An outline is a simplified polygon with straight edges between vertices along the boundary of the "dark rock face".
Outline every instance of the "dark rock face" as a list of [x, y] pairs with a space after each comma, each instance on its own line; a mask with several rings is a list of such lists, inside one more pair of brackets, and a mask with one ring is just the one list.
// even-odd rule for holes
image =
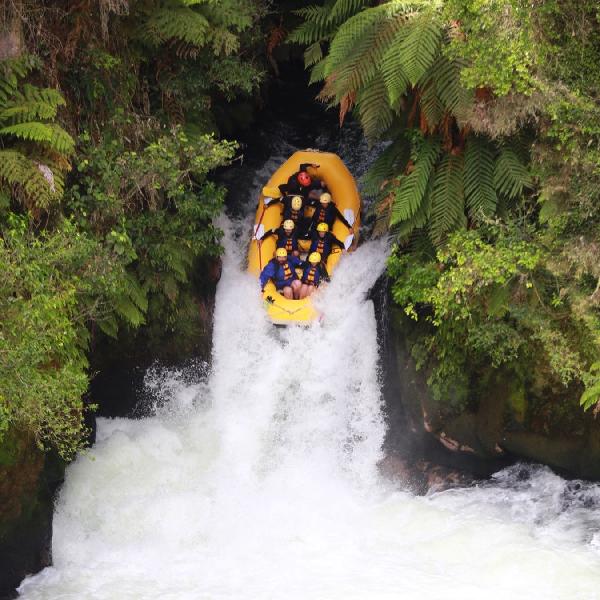
[[64, 470], [64, 463], [51, 453], [44, 453], [38, 449], [33, 441], [19, 432], [11, 431], [5, 438], [0, 446], [0, 599], [16, 597], [15, 589], [24, 577], [49, 565], [51, 560], [52, 516], [56, 490], [63, 480]]
[[513, 380], [500, 370], [490, 369], [484, 378], [478, 382], [478, 390], [469, 390], [469, 405], [460, 411], [448, 409], [448, 404], [434, 401], [427, 384], [427, 375], [417, 370], [410, 352], [405, 318], [392, 305], [386, 312], [388, 317], [387, 334], [394, 342], [387, 344], [387, 356], [382, 359], [384, 368], [393, 371], [385, 377], [396, 382], [394, 387], [385, 389], [386, 404], [391, 415], [402, 414], [405, 421], [391, 420], [387, 443], [388, 451], [411, 457], [420, 456], [426, 460], [446, 467], [465, 470], [479, 477], [484, 477], [520, 459], [548, 465], [564, 476], [600, 480], [600, 422], [580, 409], [576, 400], [568, 396], [568, 391], [550, 389], [544, 386], [543, 377], [532, 374], [531, 381], [523, 382]]

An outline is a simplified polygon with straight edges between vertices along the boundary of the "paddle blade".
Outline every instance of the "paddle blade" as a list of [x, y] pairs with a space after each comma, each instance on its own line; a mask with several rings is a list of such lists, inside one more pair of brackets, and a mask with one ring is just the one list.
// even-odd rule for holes
[[344, 217], [351, 227], [352, 226], [353, 226], [355, 222], [355, 215], [353, 210], [349, 208], [346, 208], [343, 213]]
[[262, 240], [263, 237], [265, 232], [264, 230], [264, 226], [265, 225], [262, 224], [258, 225], [254, 225], [254, 238], [257, 240]]

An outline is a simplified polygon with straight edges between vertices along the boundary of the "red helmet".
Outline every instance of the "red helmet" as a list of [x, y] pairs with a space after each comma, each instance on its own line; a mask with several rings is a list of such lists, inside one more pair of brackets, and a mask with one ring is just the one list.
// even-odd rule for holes
[[312, 180], [309, 174], [305, 171], [302, 171], [298, 173], [297, 178], [298, 182], [304, 187], [309, 186], [312, 182]]

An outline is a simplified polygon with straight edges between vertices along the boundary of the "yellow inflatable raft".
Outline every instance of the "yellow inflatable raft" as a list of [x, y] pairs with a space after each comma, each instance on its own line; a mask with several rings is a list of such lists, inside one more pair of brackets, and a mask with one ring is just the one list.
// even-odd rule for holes
[[[289, 177], [296, 172], [303, 163], [318, 164], [320, 168], [309, 168], [308, 172], [312, 176], [325, 181], [337, 207], [354, 229], [354, 236], [348, 234], [348, 228], [337, 219], [332, 230], [333, 235], [345, 243], [347, 248], [355, 247], [360, 223], [360, 196], [354, 179], [342, 161], [336, 154], [309, 150], [296, 152], [275, 172], [265, 186], [267, 188], [276, 188], [281, 184], [287, 183]], [[248, 256], [248, 270], [257, 277], [268, 262], [273, 258], [276, 245], [276, 236], [270, 236], [261, 241], [264, 232], [280, 226], [282, 219], [282, 205], [278, 202], [265, 205], [263, 193], [261, 193], [256, 214], [253, 239], [250, 244]], [[289, 300], [277, 292], [273, 283], [269, 281], [263, 294], [264, 303], [269, 316], [275, 324], [307, 323], [320, 317], [310, 298], [299, 300]], [[335, 245], [325, 265], [330, 276], [341, 257], [342, 250]], [[301, 251], [307, 252], [310, 241], [300, 241]], [[309, 209], [308, 217], [314, 210]]]

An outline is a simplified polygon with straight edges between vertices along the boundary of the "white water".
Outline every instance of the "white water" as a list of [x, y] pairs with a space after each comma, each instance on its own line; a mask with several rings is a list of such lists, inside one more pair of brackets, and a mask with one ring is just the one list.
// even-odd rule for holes
[[373, 307], [365, 296], [384, 266], [385, 246], [371, 242], [345, 258], [319, 301], [327, 316], [324, 324], [302, 329], [276, 330], [266, 322], [258, 297], [256, 280], [243, 272], [243, 242], [237, 243], [231, 225], [223, 223], [229, 231], [223, 276], [217, 295], [212, 373], [206, 380], [186, 384], [178, 373], [160, 374], [149, 383], [162, 397], [155, 415], [141, 420], [100, 420], [96, 446], [70, 466], [55, 512], [53, 550], [54, 566], [25, 581], [19, 590], [25, 599], [212, 599], [529, 599], [600, 599], [600, 560], [595, 533], [600, 527], [599, 510], [584, 507], [600, 500], [596, 485], [570, 493], [566, 482], [545, 469], [529, 469], [527, 481], [520, 481], [518, 468], [501, 472], [491, 484], [418, 498], [380, 479], [377, 470], [385, 429], [378, 381], [376, 328]]

